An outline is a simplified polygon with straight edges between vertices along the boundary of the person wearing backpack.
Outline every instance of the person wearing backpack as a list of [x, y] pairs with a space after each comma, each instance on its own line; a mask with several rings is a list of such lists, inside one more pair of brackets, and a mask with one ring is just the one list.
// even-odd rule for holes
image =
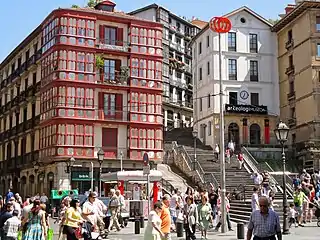
[[114, 224], [116, 228], [119, 232], [121, 230], [120, 225], [118, 219], [118, 215], [120, 211], [120, 201], [114, 189], [111, 189], [110, 192], [110, 200], [108, 205], [108, 209], [111, 215], [110, 219], [110, 223], [108, 229], [109, 233], [112, 229]]

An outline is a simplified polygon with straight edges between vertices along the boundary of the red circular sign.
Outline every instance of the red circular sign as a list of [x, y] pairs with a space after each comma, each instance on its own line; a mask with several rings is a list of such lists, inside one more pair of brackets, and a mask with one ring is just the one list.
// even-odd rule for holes
[[210, 21], [209, 25], [211, 30], [220, 33], [226, 33], [230, 31], [232, 26], [231, 22], [228, 18], [222, 17], [213, 17]]

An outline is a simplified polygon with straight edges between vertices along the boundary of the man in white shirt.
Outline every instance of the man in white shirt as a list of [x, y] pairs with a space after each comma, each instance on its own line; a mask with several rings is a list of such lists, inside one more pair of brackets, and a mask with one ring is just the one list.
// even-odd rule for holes
[[259, 202], [258, 189], [259, 188], [255, 187], [254, 186], [253, 191], [251, 202], [252, 212], [253, 212], [259, 209]]
[[82, 214], [85, 220], [92, 225], [96, 227], [94, 228], [97, 229], [97, 222], [98, 210], [95, 204], [94, 203], [96, 199], [97, 195], [93, 192], [91, 192], [88, 197], [88, 199], [83, 205], [83, 209]]
[[174, 193], [171, 198], [170, 201], [170, 203], [169, 208], [171, 217], [174, 224], [176, 223], [177, 217], [177, 210], [179, 207], [178, 201], [179, 203], [178, 189], [174, 189]]
[[18, 213], [18, 217], [22, 216], [21, 215], [22, 209], [21, 210], [21, 205], [16, 201], [15, 197], [11, 197], [9, 201], [13, 204], [14, 211], [15, 209]]
[[10, 218], [4, 223], [3, 230], [5, 238], [6, 239], [10, 239], [14, 240], [17, 239], [18, 235], [18, 232], [21, 225], [21, 222], [18, 217], [19, 212], [16, 210], [14, 210], [12, 216], [14, 216]]

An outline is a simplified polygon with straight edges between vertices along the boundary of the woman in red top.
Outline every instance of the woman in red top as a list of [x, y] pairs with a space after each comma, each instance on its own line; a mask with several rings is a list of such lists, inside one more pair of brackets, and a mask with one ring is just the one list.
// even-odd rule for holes
[[307, 221], [312, 222], [313, 214], [313, 209], [314, 205], [313, 204], [315, 197], [315, 190], [312, 184], [311, 186], [310, 184], [309, 188], [310, 192], [309, 199], [309, 209], [308, 214], [309, 220]]

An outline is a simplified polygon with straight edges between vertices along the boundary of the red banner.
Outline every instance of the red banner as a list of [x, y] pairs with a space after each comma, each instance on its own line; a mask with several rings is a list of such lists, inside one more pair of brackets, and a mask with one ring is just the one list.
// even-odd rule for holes
[[154, 203], [158, 201], [158, 197], [159, 187], [157, 182], [154, 182], [153, 185], [153, 201]]
[[265, 134], [265, 144], [270, 144], [270, 133], [269, 120], [267, 119], [265, 119], [264, 136]]
[[118, 184], [118, 190], [120, 191], [121, 195], [124, 195], [124, 181], [119, 181]]

